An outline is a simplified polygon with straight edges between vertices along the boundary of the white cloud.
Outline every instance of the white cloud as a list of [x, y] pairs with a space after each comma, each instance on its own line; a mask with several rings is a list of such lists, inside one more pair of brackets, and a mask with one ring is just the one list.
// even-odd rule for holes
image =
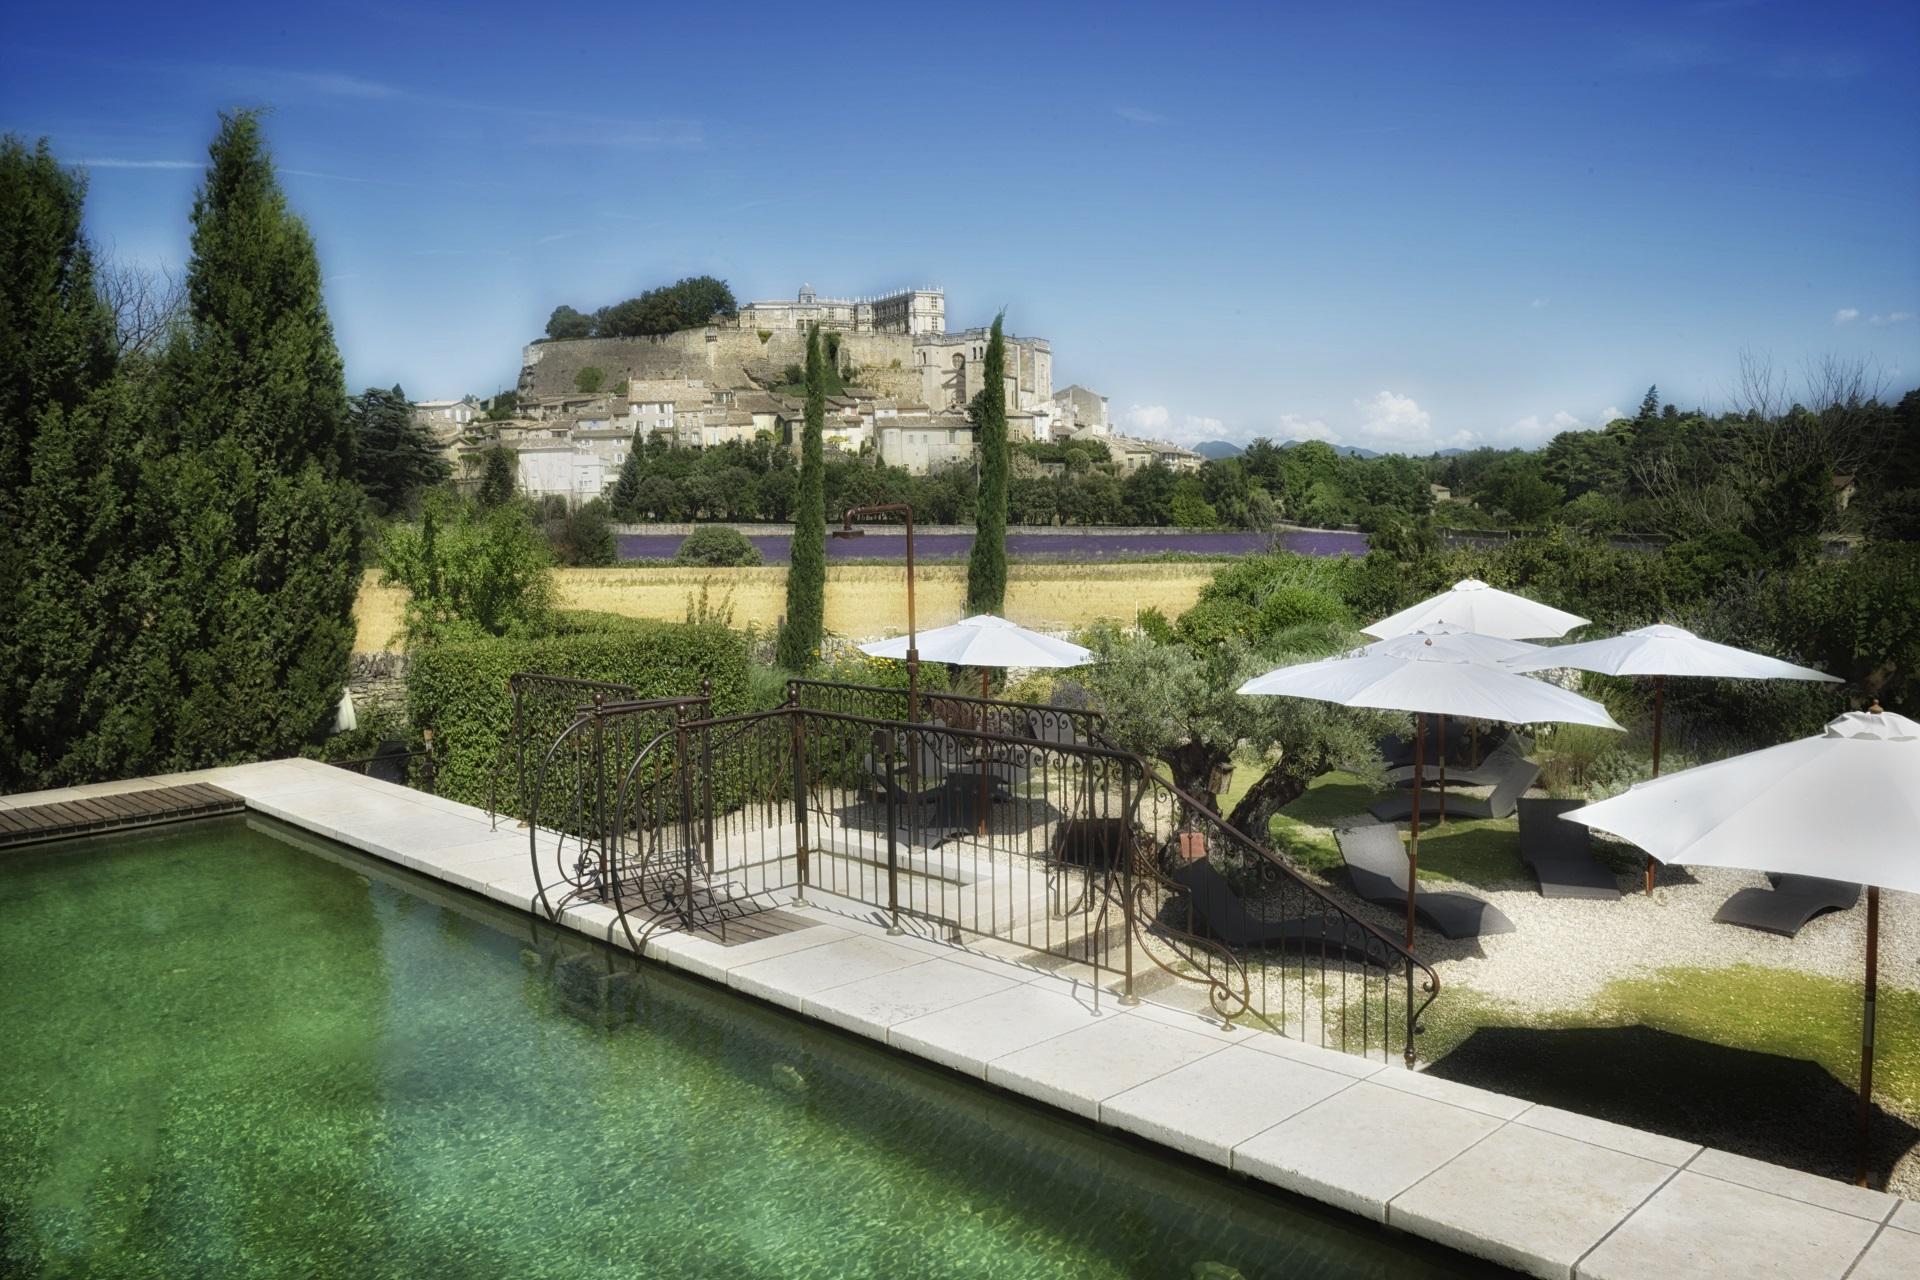
[[1618, 407], [1610, 406], [1591, 417], [1583, 417], [1562, 409], [1546, 417], [1536, 414], [1527, 416], [1512, 423], [1504, 434], [1505, 439], [1515, 444], [1526, 446], [1537, 445], [1558, 434], [1570, 431], [1596, 430], [1623, 416]]
[[1142, 125], [1159, 125], [1166, 123], [1166, 117], [1156, 112], [1141, 107], [1124, 105], [1115, 105], [1113, 109], [1115, 116], [1130, 123]]
[[1528, 307], [1535, 310], [1544, 309], [1549, 305], [1545, 298], [1536, 297], [1531, 300]]
[[1448, 433], [1435, 433], [1432, 416], [1411, 397], [1382, 390], [1369, 399], [1355, 399], [1354, 405], [1359, 414], [1358, 439], [1367, 446], [1381, 450], [1423, 453], [1449, 447], [1463, 447], [1475, 442], [1475, 433], [1465, 430]]
[[1151, 438], [1179, 444], [1190, 444], [1223, 438], [1228, 434], [1228, 426], [1221, 418], [1195, 414], [1177, 415], [1166, 406], [1159, 404], [1140, 405], [1136, 403], [1120, 415], [1119, 426], [1122, 434], [1138, 438]]
[[206, 161], [168, 160], [139, 160], [115, 158], [95, 158], [79, 161], [78, 166], [91, 169], [176, 170], [198, 169], [204, 167]]
[[1856, 308], [1841, 308], [1834, 313], [1833, 320], [1834, 325], [1845, 325], [1859, 318], [1861, 312]]
[[1878, 314], [1869, 317], [1868, 323], [1877, 326], [1902, 323], [1913, 318], [1914, 313], [1907, 311], [1893, 311], [1884, 315]]

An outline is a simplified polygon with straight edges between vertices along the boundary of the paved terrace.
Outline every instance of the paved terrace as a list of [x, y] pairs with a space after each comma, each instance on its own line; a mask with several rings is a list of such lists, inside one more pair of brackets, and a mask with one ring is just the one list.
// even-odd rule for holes
[[[1006, 1089], [1411, 1233], [1543, 1277], [1758, 1276], [1883, 1278], [1920, 1276], [1920, 1204], [1252, 1030], [1225, 1031], [1187, 1011], [1149, 1002], [1128, 1008], [1081, 976], [1041, 970], [1000, 949], [964, 949], [927, 936], [888, 937], [872, 908], [811, 893], [809, 906], [781, 911], [785, 931], [724, 945], [709, 938], [665, 933], [647, 944], [647, 956]], [[491, 831], [484, 811], [310, 761], [286, 760], [0, 798], [0, 809], [170, 785], [211, 783], [242, 797], [250, 809], [522, 909], [532, 909], [536, 892], [524, 830]], [[626, 945], [610, 908], [584, 905], [565, 912], [563, 923], [591, 937]]]

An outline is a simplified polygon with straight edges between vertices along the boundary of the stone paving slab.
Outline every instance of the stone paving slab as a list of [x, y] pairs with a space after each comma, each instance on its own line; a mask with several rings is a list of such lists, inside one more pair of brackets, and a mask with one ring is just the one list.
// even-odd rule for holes
[[1848, 1275], [1848, 1280], [1911, 1280], [1920, 1274], [1920, 1233], [1905, 1231], [1889, 1224], [1870, 1244], [1859, 1262]]
[[[1257, 1030], [1225, 1030], [1195, 1011], [1184, 987], [1165, 992], [1167, 1004], [1124, 1005], [1113, 993], [1118, 975], [1022, 962], [1018, 949], [987, 943], [961, 948], [922, 922], [907, 920], [905, 936], [887, 937], [882, 912], [822, 895], [816, 905], [784, 911], [813, 925], [732, 945], [663, 930], [646, 941], [646, 956], [891, 1045], [923, 1058], [1288, 1189], [1534, 1275], [1601, 1279], [1650, 1276], [1906, 1277], [1920, 1274], [1920, 1204], [1513, 1098]], [[307, 760], [281, 760], [104, 785], [126, 787], [209, 782], [243, 797], [254, 810], [518, 908], [542, 914], [524, 827], [494, 827], [482, 810]], [[562, 925], [625, 948], [628, 935], [609, 906], [576, 902], [561, 914]], [[0, 797], [0, 806], [39, 803], [78, 790]]]
[[1508, 1123], [1392, 1200], [1387, 1219], [1390, 1224], [1532, 1275], [1571, 1276], [1572, 1268], [1626, 1216], [1677, 1173], [1677, 1168], [1522, 1125]]
[[1722, 1280], [1815, 1280], [1844, 1277], [1878, 1229], [1871, 1221], [1726, 1181], [1682, 1170], [1582, 1260], [1573, 1273], [1582, 1280], [1645, 1280], [1649, 1277], [1684, 1276]]
[[1232, 1168], [1378, 1221], [1386, 1221], [1388, 1202], [1502, 1127], [1502, 1119], [1381, 1085], [1369, 1078], [1239, 1144], [1232, 1153]]

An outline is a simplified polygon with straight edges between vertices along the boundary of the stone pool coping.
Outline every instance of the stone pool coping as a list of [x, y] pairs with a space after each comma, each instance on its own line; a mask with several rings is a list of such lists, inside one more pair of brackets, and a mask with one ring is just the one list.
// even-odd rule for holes
[[[820, 896], [809, 906], [783, 908], [816, 926], [734, 945], [670, 933], [649, 941], [646, 956], [1024, 1096], [1532, 1276], [1600, 1279], [1648, 1276], [1904, 1277], [1920, 1274], [1920, 1203], [1259, 1032], [1226, 1030], [1187, 1011], [1146, 1003], [1128, 1007], [1084, 981], [1020, 964], [1011, 949], [965, 949], [922, 935], [889, 937], [873, 909]], [[244, 798], [249, 809], [526, 911], [537, 897], [525, 831], [493, 830], [484, 811], [312, 761], [285, 760], [0, 797], [0, 809], [190, 782], [213, 783]], [[608, 907], [579, 906], [562, 913], [561, 924], [624, 948], [627, 940]]]

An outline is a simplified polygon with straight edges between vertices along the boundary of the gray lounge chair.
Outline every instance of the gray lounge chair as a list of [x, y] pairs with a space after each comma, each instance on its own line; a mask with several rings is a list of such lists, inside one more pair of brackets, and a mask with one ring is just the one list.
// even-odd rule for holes
[[1592, 856], [1590, 829], [1580, 824], [1564, 821], [1559, 815], [1584, 806], [1585, 800], [1520, 799], [1517, 806], [1521, 858], [1533, 872], [1543, 898], [1617, 899], [1621, 896], [1616, 875]]
[[1794, 938], [1812, 918], [1828, 911], [1852, 909], [1858, 904], [1861, 886], [1817, 877], [1785, 874], [1771, 877], [1775, 886], [1769, 889], [1753, 888], [1739, 890], [1729, 897], [1714, 917], [1715, 922], [1733, 924]]
[[1310, 917], [1269, 920], [1254, 917], [1218, 870], [1205, 857], [1177, 865], [1170, 873], [1170, 879], [1188, 890], [1199, 932], [1235, 947], [1289, 949], [1313, 955], [1339, 956], [1384, 967], [1389, 950], [1378, 939], [1350, 921], [1336, 919], [1331, 911]]
[[[1495, 786], [1524, 759], [1510, 739], [1496, 751], [1483, 757], [1478, 767], [1447, 765], [1443, 781], [1447, 787]], [[1411, 787], [1415, 770], [1410, 765], [1387, 770], [1386, 778], [1391, 784], [1402, 787]], [[1428, 763], [1424, 769], [1424, 785], [1438, 787], [1443, 780], [1438, 766]]]
[[[1350, 828], [1336, 832], [1338, 845], [1356, 894], [1370, 903], [1403, 911], [1408, 898], [1410, 872], [1406, 849], [1395, 826], [1385, 823]], [[1487, 901], [1466, 893], [1423, 891], [1414, 896], [1416, 918], [1448, 938], [1455, 939], [1514, 932], [1514, 924]]]
[[[1519, 800], [1538, 778], [1541, 772], [1540, 765], [1519, 758], [1502, 776], [1486, 798], [1451, 796], [1445, 798], [1444, 811], [1450, 817], [1477, 819], [1504, 818], [1513, 815]], [[1382, 822], [1410, 821], [1413, 809], [1412, 794], [1408, 793], [1388, 797], [1370, 806], [1369, 813]], [[1442, 811], [1441, 792], [1422, 790], [1421, 811], [1423, 819], [1438, 817]]]

